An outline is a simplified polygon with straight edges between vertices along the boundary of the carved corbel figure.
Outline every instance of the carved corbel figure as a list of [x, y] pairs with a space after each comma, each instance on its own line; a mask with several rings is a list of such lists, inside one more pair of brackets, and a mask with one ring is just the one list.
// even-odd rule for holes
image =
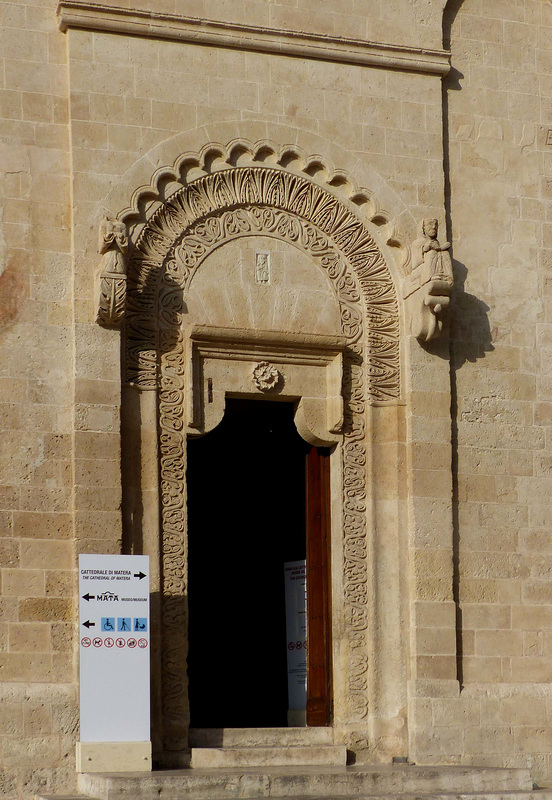
[[100, 224], [98, 250], [102, 257], [100, 264], [100, 290], [97, 323], [105, 327], [119, 327], [124, 315], [126, 300], [128, 237], [126, 226], [122, 221], [107, 215]]
[[424, 219], [421, 224], [420, 236], [412, 245], [412, 270], [405, 286], [405, 299], [409, 298], [412, 315], [412, 333], [421, 341], [429, 341], [440, 336], [448, 310], [454, 281], [450, 252], [450, 243], [440, 244], [438, 238], [438, 221], [434, 219]]

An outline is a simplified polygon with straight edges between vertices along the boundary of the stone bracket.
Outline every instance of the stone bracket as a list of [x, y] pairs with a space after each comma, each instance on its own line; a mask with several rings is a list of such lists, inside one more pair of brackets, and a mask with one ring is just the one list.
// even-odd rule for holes
[[274, 400], [293, 400], [297, 402], [295, 422], [300, 435], [309, 443], [318, 446], [331, 446], [340, 441], [343, 416], [342, 377], [343, 373], [342, 356], [346, 343], [345, 337], [315, 335], [266, 331], [254, 331], [206, 326], [192, 326], [187, 332], [185, 421], [189, 435], [202, 435], [216, 427], [223, 418], [226, 397], [268, 398]]
[[103, 327], [110, 328], [120, 328], [124, 317], [126, 302], [127, 276], [123, 274], [105, 273], [100, 276], [99, 304], [96, 322]]
[[419, 341], [426, 342], [440, 337], [447, 322], [451, 295], [453, 286], [452, 281], [436, 276], [423, 280], [421, 274], [423, 265], [415, 270], [404, 281], [404, 297], [410, 318], [410, 331]]

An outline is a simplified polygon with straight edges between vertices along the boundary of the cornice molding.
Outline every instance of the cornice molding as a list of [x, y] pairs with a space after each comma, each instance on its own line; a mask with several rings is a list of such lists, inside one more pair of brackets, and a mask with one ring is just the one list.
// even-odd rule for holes
[[297, 31], [282, 30], [202, 19], [198, 18], [114, 7], [76, 0], [61, 0], [57, 7], [58, 24], [61, 31], [65, 32], [71, 28], [117, 33], [259, 52], [366, 66], [371, 66], [430, 74], [445, 75], [450, 71], [450, 55], [449, 51], [399, 46]]

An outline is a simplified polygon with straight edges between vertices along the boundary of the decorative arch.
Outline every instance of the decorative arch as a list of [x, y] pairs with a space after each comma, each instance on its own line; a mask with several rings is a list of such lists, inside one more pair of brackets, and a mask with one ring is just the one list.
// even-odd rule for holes
[[348, 342], [344, 360], [345, 421], [341, 451], [343, 484], [342, 517], [344, 625], [347, 644], [347, 723], [363, 723], [368, 717], [368, 616], [366, 506], [366, 402], [374, 404], [396, 403], [400, 394], [399, 353], [399, 314], [395, 288], [380, 249], [359, 217], [349, 206], [309, 177], [272, 164], [235, 165], [187, 180], [169, 193], [139, 225], [129, 266], [129, 286], [125, 327], [125, 381], [143, 390], [158, 390], [160, 471], [162, 514], [164, 741], [167, 750], [178, 750], [186, 746], [186, 682], [183, 666], [186, 658], [185, 615], [180, 599], [186, 594], [186, 533], [184, 397], [184, 350], [185, 294], [196, 272], [211, 251], [241, 236], [267, 235], [286, 241], [303, 250], [327, 274], [339, 302], [342, 331]]
[[[251, 140], [242, 136], [230, 139], [226, 145], [213, 140], [196, 151], [182, 152], [179, 146], [189, 139], [191, 131], [164, 141], [143, 157], [125, 174], [125, 183], [138, 181], [146, 169], [149, 176], [152, 165], [165, 164], [155, 168], [148, 183], [139, 185], [132, 195], [130, 204], [117, 215], [133, 230], [133, 238], [137, 239], [147, 219], [178, 189], [198, 178], [230, 167], [258, 165], [279, 168], [291, 173], [305, 176], [335, 196], [352, 211], [371, 223], [377, 233], [377, 239], [396, 251], [396, 261], [402, 276], [408, 274], [410, 257], [409, 238], [399, 233], [396, 223], [399, 219], [415, 234], [415, 223], [400, 200], [377, 173], [344, 150], [339, 156], [350, 163], [350, 170], [337, 168], [326, 155], [310, 154], [297, 144], [278, 144], [269, 139]], [[301, 137], [313, 140], [313, 144], [325, 152], [330, 144], [321, 137], [302, 130]], [[118, 205], [121, 198], [121, 186], [116, 186], [106, 199], [106, 209]], [[221, 123], [212, 128], [222, 135], [235, 128], [235, 123]], [[351, 171], [362, 174], [372, 189], [359, 185]], [[276, 125], [285, 138], [291, 131], [286, 126]], [[204, 136], [204, 128], [194, 130], [195, 137]], [[165, 162], [176, 149], [178, 154], [171, 163]], [[380, 204], [382, 199], [393, 209], [391, 213]], [[332, 152], [339, 149], [332, 142]]]
[[[262, 167], [237, 167], [196, 179], [175, 193], [153, 214], [140, 236], [130, 262], [129, 306], [127, 313], [127, 349], [126, 380], [142, 388], [151, 388], [157, 386], [157, 354], [165, 349], [166, 327], [178, 326], [176, 294], [186, 289], [198, 266], [212, 248], [238, 235], [256, 235], [262, 231], [297, 244], [314, 256], [333, 251], [334, 257], [349, 265], [349, 283], [356, 278], [365, 302], [368, 326], [368, 352], [369, 398], [378, 401], [391, 400], [399, 396], [398, 310], [394, 286], [381, 252], [361, 221], [334, 197], [306, 178], [278, 169]], [[327, 271], [339, 298], [344, 296], [345, 267], [336, 273], [335, 265]], [[343, 333], [358, 339], [360, 321], [348, 320], [342, 313]], [[282, 212], [275, 216], [269, 209]]]

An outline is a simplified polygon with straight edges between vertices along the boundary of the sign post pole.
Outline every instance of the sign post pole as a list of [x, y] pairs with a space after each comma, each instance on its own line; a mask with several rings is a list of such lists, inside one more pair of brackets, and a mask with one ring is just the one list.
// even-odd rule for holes
[[151, 771], [150, 699], [150, 624], [149, 601], [149, 557], [125, 555], [83, 555], [79, 556], [79, 642], [80, 664], [80, 740], [77, 744], [77, 772]]

